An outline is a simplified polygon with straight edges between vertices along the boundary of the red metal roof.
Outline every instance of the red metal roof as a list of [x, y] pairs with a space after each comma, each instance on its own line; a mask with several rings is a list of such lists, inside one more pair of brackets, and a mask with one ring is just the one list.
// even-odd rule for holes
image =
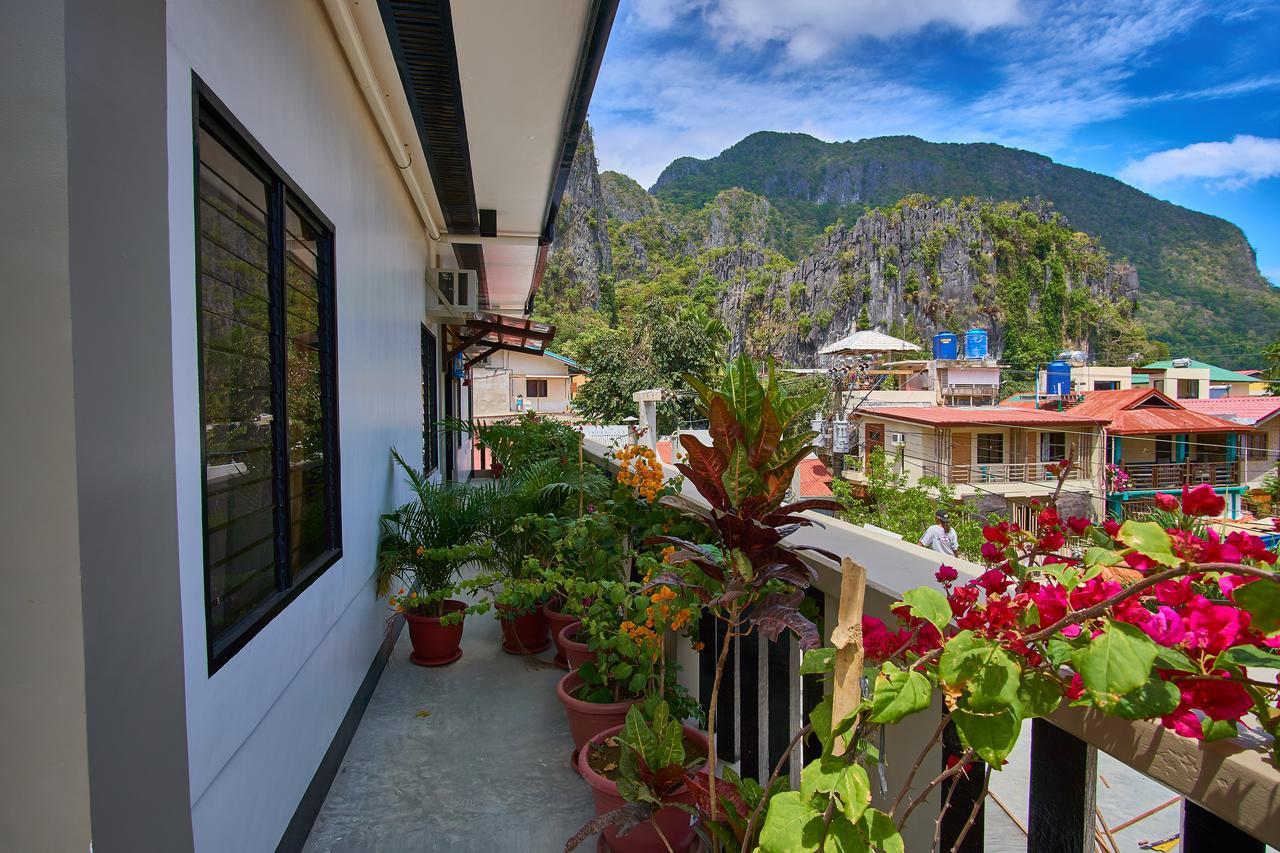
[[1188, 409], [1245, 425], [1256, 425], [1266, 421], [1280, 412], [1280, 397], [1250, 396], [1248, 397], [1228, 397], [1213, 399], [1191, 399], [1180, 401]]
[[984, 407], [921, 406], [917, 407], [875, 407], [862, 410], [861, 414], [865, 419], [874, 420], [881, 417], [943, 427], [958, 425], [984, 425], [1025, 427], [1085, 426], [1103, 423], [1105, 419], [1077, 414], [1075, 410], [1061, 412], [1054, 410], [1017, 408], [998, 406]]
[[831, 497], [833, 493], [830, 487], [832, 476], [830, 472], [819, 458], [811, 456], [802, 460], [797, 467], [799, 474], [799, 497], [803, 498], [818, 497]]
[[1237, 431], [1239, 426], [1216, 417], [1187, 409], [1177, 401], [1154, 389], [1134, 388], [1123, 390], [1097, 391], [1085, 392], [1083, 401], [1071, 408], [1070, 412], [1102, 419], [1108, 423], [1107, 431], [1113, 434], [1147, 434], [1225, 432]]

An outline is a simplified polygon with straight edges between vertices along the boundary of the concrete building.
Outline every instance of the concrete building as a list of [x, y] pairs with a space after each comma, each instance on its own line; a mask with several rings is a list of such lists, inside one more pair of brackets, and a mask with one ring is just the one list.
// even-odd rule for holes
[[[1134, 377], [1132, 368], [1128, 366], [1082, 365], [1071, 367], [1071, 384], [1073, 393], [1082, 393], [1097, 390], [1127, 390], [1133, 386]], [[1046, 387], [1046, 370], [1042, 367], [1038, 373], [1038, 386], [1043, 394]]]
[[569, 414], [576, 387], [575, 381], [586, 376], [586, 371], [570, 358], [548, 351], [539, 354], [499, 351], [473, 365], [470, 375], [473, 415], [478, 418], [491, 418], [526, 412], [545, 414]]
[[1033, 516], [1030, 500], [1049, 496], [1057, 483], [1050, 466], [1071, 455], [1078, 463], [1064, 491], [1062, 506], [1074, 514], [1098, 516], [1102, 509], [1100, 485], [1102, 437], [1100, 419], [1073, 413], [1019, 408], [926, 406], [920, 407], [876, 407], [858, 415], [861, 466], [856, 458], [845, 458], [845, 477], [856, 482], [866, 481], [865, 465], [876, 450], [882, 448], [889, 463], [907, 475], [908, 483], [918, 483], [922, 477], [935, 477], [952, 486], [958, 496], [985, 512], [998, 512], [1028, 527]]
[[1256, 378], [1190, 358], [1181, 358], [1154, 362], [1134, 370], [1135, 375], [1146, 375], [1147, 386], [1178, 400], [1246, 396], [1255, 394]]
[[[466, 478], [471, 458], [465, 439], [437, 435], [437, 418], [470, 414], [463, 382], [477, 347], [541, 352], [552, 331], [523, 319], [545, 255], [617, 3], [606, 0], [359, 2], [348, 0], [49, 2], [6, 5], [6, 49], [0, 61], [0, 137], [7, 160], [0, 205], [7, 245], [0, 266], [8, 303], [0, 323], [5, 398], [4, 441], [11, 452], [3, 499], [4, 645], [5, 796], [0, 807], [0, 849], [16, 851], [250, 851], [298, 849], [386, 658], [386, 606], [372, 591], [379, 515], [407, 496], [387, 454], [392, 446], [439, 478]], [[433, 306], [423, 279], [445, 269], [474, 270], [475, 311]]]
[[1237, 396], [1214, 399], [1181, 401], [1184, 406], [1193, 411], [1221, 418], [1248, 430], [1242, 434], [1243, 446], [1238, 454], [1243, 467], [1242, 483], [1250, 488], [1260, 487], [1264, 478], [1275, 471], [1280, 458], [1280, 409], [1280, 397], [1260, 396]]

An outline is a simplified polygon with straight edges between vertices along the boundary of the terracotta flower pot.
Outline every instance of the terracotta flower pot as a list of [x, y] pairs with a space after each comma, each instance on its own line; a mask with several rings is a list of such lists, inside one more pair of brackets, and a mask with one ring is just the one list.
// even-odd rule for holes
[[640, 701], [639, 699], [609, 703], [592, 703], [578, 698], [573, 694], [583, 683], [582, 678], [575, 672], [570, 672], [559, 681], [556, 688], [557, 696], [565, 709], [574, 746], [570, 764], [576, 769], [580, 748], [596, 734], [607, 729], [621, 726], [630, 707]]
[[562, 630], [571, 625], [579, 624], [579, 618], [562, 613], [558, 608], [559, 604], [558, 600], [547, 601], [543, 608], [543, 613], [549, 624], [552, 639], [556, 649], [556, 653], [553, 663], [560, 668], [566, 669], [570, 668], [566, 658], [565, 650], [562, 644], [561, 637]]
[[548, 621], [540, 606], [529, 612], [512, 617], [510, 610], [499, 607], [499, 620], [502, 636], [502, 649], [508, 653], [515, 655], [531, 655], [546, 650], [551, 644]]
[[[649, 822], [635, 827], [625, 835], [620, 835], [617, 826], [607, 827], [601, 832], [609, 850], [618, 853], [665, 853], [667, 846]], [[655, 813], [654, 818], [671, 849], [683, 853], [695, 849], [698, 841], [693, 829], [694, 817], [687, 812], [673, 806], [666, 806]], [[577, 759], [577, 770], [591, 788], [597, 815], [603, 815], [624, 805], [624, 799], [619, 796], [616, 783], [592, 769], [589, 762], [590, 749], [581, 749]], [[698, 730], [685, 725], [684, 730], [686, 741], [694, 741], [705, 755], [709, 749], [707, 735]], [[589, 739], [591, 743], [599, 743], [619, 733], [623, 727], [619, 724], [596, 734]], [[695, 802], [691, 791], [684, 787], [668, 799], [691, 805]]]
[[[461, 621], [452, 625], [441, 625], [441, 617], [423, 616], [405, 613], [413, 651], [410, 656], [411, 662], [424, 666], [442, 666], [458, 660], [462, 655], [460, 647], [464, 626]], [[443, 602], [445, 613], [451, 613], [465, 610], [467, 606], [464, 602], [450, 599]]]
[[591, 651], [587, 644], [576, 639], [577, 634], [581, 631], [581, 622], [576, 622], [563, 628], [559, 635], [559, 642], [565, 653], [568, 668], [571, 672], [575, 671], [584, 664], [590, 662], [594, 663], [597, 657], [595, 652]]

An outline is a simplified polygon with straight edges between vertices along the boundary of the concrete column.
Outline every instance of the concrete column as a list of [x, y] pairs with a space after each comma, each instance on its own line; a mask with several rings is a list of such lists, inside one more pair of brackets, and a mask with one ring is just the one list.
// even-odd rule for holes
[[657, 404], [661, 401], [663, 393], [662, 389], [648, 389], [633, 393], [633, 401], [638, 404], [640, 422], [638, 426], [643, 431], [639, 442], [655, 450], [658, 436], [657, 415]]

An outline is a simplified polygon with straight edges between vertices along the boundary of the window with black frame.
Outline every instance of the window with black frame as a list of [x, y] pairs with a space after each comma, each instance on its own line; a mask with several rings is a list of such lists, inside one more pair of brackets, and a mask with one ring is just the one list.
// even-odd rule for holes
[[333, 230], [250, 139], [207, 97], [198, 97], [196, 210], [204, 471], [206, 615], [211, 674], [340, 555], [332, 264]]
[[421, 352], [423, 391], [423, 468], [426, 473], [434, 472], [439, 465], [439, 413], [438, 404], [440, 372], [437, 367], [437, 338], [424, 324], [421, 330]]
[[1000, 433], [980, 433], [977, 437], [977, 464], [1001, 464], [1004, 460], [1004, 436]]

